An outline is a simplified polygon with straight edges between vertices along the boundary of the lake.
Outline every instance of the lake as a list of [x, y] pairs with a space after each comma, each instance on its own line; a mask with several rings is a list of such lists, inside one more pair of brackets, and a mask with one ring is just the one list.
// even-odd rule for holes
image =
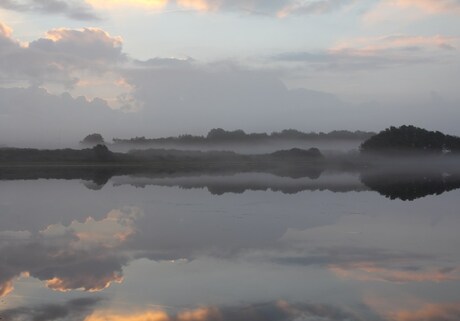
[[103, 181], [45, 179], [19, 180], [12, 178], [0, 181], [0, 316], [4, 320], [58, 320], [235, 321], [291, 321], [368, 320], [373, 321], [460, 320], [460, 192], [457, 178], [443, 173], [392, 180], [386, 175], [366, 178], [354, 173], [325, 172], [318, 177], [288, 177], [265, 173], [162, 175], [115, 176]]

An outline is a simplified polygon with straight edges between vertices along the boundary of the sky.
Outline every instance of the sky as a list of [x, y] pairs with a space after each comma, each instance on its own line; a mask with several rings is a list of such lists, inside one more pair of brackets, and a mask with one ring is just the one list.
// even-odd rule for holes
[[291, 128], [309, 132], [339, 129], [378, 131], [392, 125], [411, 124], [460, 136], [456, 120], [460, 117], [458, 84], [460, 80], [460, 0], [124, 0], [0, 0], [0, 145], [34, 146], [39, 145], [62, 146], [77, 142], [89, 133], [99, 132], [107, 139], [140, 136], [154, 137], [188, 133], [204, 134], [212, 128], [241, 129], [248, 131], [274, 131]]

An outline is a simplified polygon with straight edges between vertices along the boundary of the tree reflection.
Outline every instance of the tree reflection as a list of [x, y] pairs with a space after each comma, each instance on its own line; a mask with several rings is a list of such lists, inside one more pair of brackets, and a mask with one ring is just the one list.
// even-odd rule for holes
[[460, 188], [460, 174], [456, 173], [447, 173], [438, 171], [422, 172], [384, 172], [369, 172], [361, 174], [361, 181], [369, 188], [392, 200], [399, 199], [405, 201], [411, 201], [431, 195], [439, 195], [445, 192]]

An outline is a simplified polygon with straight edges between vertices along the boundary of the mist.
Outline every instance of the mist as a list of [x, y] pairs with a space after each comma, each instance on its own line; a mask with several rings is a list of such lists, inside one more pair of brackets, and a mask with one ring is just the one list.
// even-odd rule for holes
[[[224, 128], [228, 130], [242, 129], [248, 132], [269, 132], [292, 128], [307, 132], [326, 132], [334, 130], [350, 130], [379, 131], [389, 126], [408, 123], [453, 134], [459, 134], [455, 119], [460, 118], [460, 110], [449, 102], [425, 102], [416, 106], [395, 104], [391, 106], [373, 103], [357, 104], [348, 103], [331, 94], [305, 90], [291, 90], [286, 88], [279, 79], [271, 75], [246, 73], [242, 72], [208, 74], [201, 72], [200, 77], [192, 73], [186, 80], [175, 82], [172, 75], [152, 73], [156, 80], [141, 78], [134, 94], [141, 106], [139, 110], [113, 109], [106, 100], [97, 98], [73, 97], [67, 93], [56, 95], [37, 87], [0, 89], [0, 145], [14, 147], [29, 147], [52, 148], [77, 147], [79, 141], [91, 133], [101, 133], [109, 143], [113, 138], [129, 138], [143, 136], [150, 138], [185, 134], [202, 135], [214, 128]], [[358, 147], [354, 142], [343, 142], [334, 146], [330, 143], [315, 147], [326, 150], [348, 150]], [[281, 148], [298, 147], [310, 147], [293, 142], [286, 145], [251, 149], [258, 154]], [[223, 148], [247, 153], [247, 149], [243, 146], [224, 146]]]

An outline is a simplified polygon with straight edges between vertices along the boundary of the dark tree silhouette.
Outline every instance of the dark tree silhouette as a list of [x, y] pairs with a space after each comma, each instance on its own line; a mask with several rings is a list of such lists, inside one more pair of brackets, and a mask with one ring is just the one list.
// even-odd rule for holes
[[349, 131], [333, 131], [329, 133], [307, 133], [292, 129], [284, 130], [280, 132], [273, 132], [269, 134], [265, 133], [246, 133], [242, 130], [227, 131], [221, 128], [215, 128], [210, 130], [206, 136], [181, 135], [176, 137], [148, 138], [138, 137], [127, 139], [113, 138], [114, 144], [128, 144], [147, 145], [151, 144], [159, 146], [163, 145], [186, 144], [205, 144], [228, 143], [268, 143], [273, 142], [298, 140], [302, 141], [333, 140], [356, 140], [363, 141], [376, 134], [375, 133], [358, 131], [353, 132]]
[[439, 195], [445, 192], [460, 188], [460, 175], [455, 173], [447, 175], [444, 173], [433, 171], [431, 172], [421, 172], [409, 173], [405, 172], [399, 173], [366, 173], [361, 176], [361, 180], [367, 187], [392, 200], [397, 199], [405, 201], [411, 201], [431, 195]]
[[96, 133], [86, 136], [80, 143], [83, 145], [90, 146], [94, 146], [100, 144], [105, 144], [104, 140], [101, 134]]
[[360, 145], [361, 152], [382, 152], [386, 153], [391, 152], [415, 152], [436, 153], [440, 153], [443, 151], [448, 151], [455, 152], [460, 151], [460, 138], [458, 137], [446, 135], [438, 131], [431, 131], [413, 126], [407, 126], [405, 125], [398, 128], [392, 127], [386, 129], [378, 134], [373, 136]]

